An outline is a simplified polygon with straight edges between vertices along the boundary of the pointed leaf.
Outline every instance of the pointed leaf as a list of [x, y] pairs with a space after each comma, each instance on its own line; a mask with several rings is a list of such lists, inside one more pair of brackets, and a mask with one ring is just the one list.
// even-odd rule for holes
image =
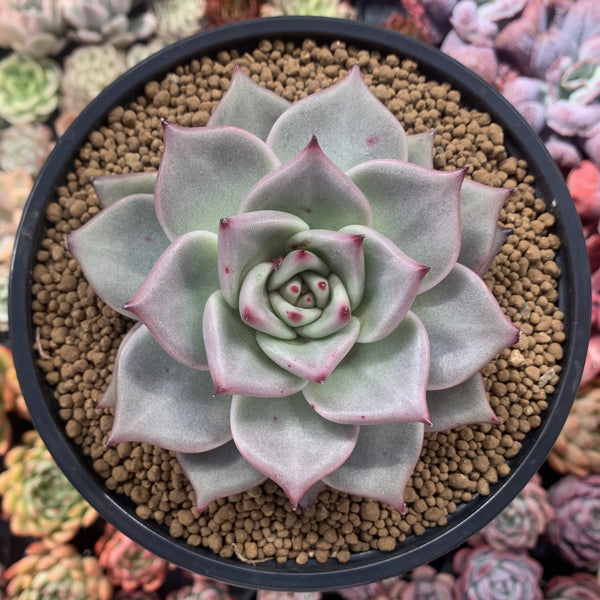
[[204, 308], [207, 299], [219, 286], [217, 271], [217, 235], [203, 231], [187, 233], [171, 244], [158, 260], [148, 276], [133, 298], [124, 306], [141, 320], [164, 350], [178, 361], [192, 368], [207, 370], [208, 366], [204, 345], [202, 324]]
[[306, 385], [307, 381], [296, 376], [278, 366], [262, 352], [256, 341], [255, 335], [260, 335], [241, 321], [238, 313], [227, 304], [219, 290], [210, 296], [206, 304], [203, 323], [204, 331], [204, 340], [207, 352], [209, 369], [215, 386], [215, 393], [242, 394], [263, 397], [275, 397], [291, 395], [301, 390]]
[[461, 191], [460, 205], [461, 219], [461, 233], [462, 243], [458, 261], [472, 270], [478, 272], [482, 269], [495, 246], [497, 228], [500, 212], [508, 197], [512, 194], [513, 190], [508, 188], [496, 188], [465, 179]]
[[477, 373], [457, 386], [441, 390], [431, 390], [427, 392], [427, 402], [431, 419], [431, 425], [426, 426], [426, 431], [441, 431], [478, 423], [488, 423], [495, 424], [499, 422], [490, 404], [481, 374]]
[[431, 130], [426, 132], [407, 136], [408, 154], [408, 162], [421, 166], [428, 169], [433, 169], [433, 155], [436, 130]]
[[265, 354], [276, 364], [299, 377], [319, 383], [325, 381], [339, 363], [343, 359], [353, 346], [359, 334], [360, 325], [357, 319], [351, 318], [350, 322], [342, 329], [327, 337], [318, 339], [298, 338], [291, 340], [282, 340], [257, 332], [256, 341]]
[[[314, 229], [298, 233], [289, 239], [287, 245], [288, 249], [303, 249], [318, 253], [330, 269], [334, 273], [342, 280], [350, 301], [351, 308], [355, 308], [361, 302], [364, 286], [364, 267], [363, 236], [320, 229]], [[319, 290], [312, 290], [317, 295]]]
[[267, 209], [283, 211], [300, 217], [312, 228], [336, 230], [345, 225], [354, 224], [370, 225], [372, 217], [368, 201], [356, 186], [322, 151], [316, 138], [309, 138], [310, 143], [299, 148], [299, 153], [293, 157], [258, 183], [245, 198], [240, 207], [240, 212], [248, 212]]
[[176, 457], [184, 472], [193, 487], [197, 512], [200, 513], [213, 501], [230, 495], [242, 493], [264, 482], [266, 477], [252, 466], [239, 452], [232, 440], [222, 445], [206, 452], [198, 453], [177, 453]]
[[257, 137], [240, 129], [229, 127], [208, 127], [186, 128], [164, 123], [163, 129], [165, 147], [156, 184], [156, 213], [163, 228], [171, 240], [194, 230], [205, 230], [217, 233], [220, 218], [237, 213], [241, 201], [255, 183], [279, 165], [279, 161], [268, 147]]
[[475, 273], [458, 263], [448, 276], [433, 289], [416, 297], [411, 310], [415, 312], [426, 328], [430, 344], [430, 372], [428, 389], [433, 390], [456, 386], [470, 377], [485, 365], [503, 349], [517, 342], [519, 338], [519, 330], [505, 316], [493, 295], [482, 280]]
[[241, 128], [255, 135], [265, 141], [274, 123], [281, 114], [291, 106], [290, 102], [254, 82], [251, 78], [244, 74], [240, 67], [236, 65], [234, 69], [229, 87], [225, 95], [218, 104], [208, 121], [208, 126], [220, 126], [225, 125]]
[[506, 241], [509, 235], [513, 232], [513, 228], [505, 228], [497, 225], [492, 248], [486, 260], [476, 272], [482, 279], [491, 267], [496, 256]]
[[134, 194], [154, 194], [154, 190], [157, 176], [157, 171], [148, 171], [150, 172], [133, 173], [114, 175], [110, 175], [95, 177], [92, 181], [93, 186], [98, 198], [101, 207], [105, 208], [116, 201], [127, 196]]
[[145, 327], [141, 326], [132, 335], [120, 350], [116, 384], [117, 396], [114, 421], [108, 444], [114, 444], [124, 441], [146, 442], [170, 450], [185, 452], [203, 452], [224, 444], [231, 439], [229, 420], [231, 401], [229, 397], [214, 397], [212, 381], [209, 372], [191, 369], [176, 361], [164, 352]]
[[285, 242], [296, 233], [308, 229], [308, 225], [301, 219], [290, 214], [277, 211], [267, 210], [241, 214], [222, 219], [219, 224], [218, 257], [218, 270], [221, 289], [226, 300], [234, 308], [238, 306], [238, 295], [242, 282], [249, 271], [258, 264], [280, 258], [285, 251]]
[[277, 268], [269, 280], [268, 288], [270, 292], [284, 285], [288, 280], [304, 271], [313, 271], [325, 276], [329, 274], [329, 268], [325, 262], [312, 252], [305, 250], [294, 250], [286, 255], [278, 265]]
[[340, 423], [367, 425], [403, 421], [429, 422], [426, 400], [429, 360], [429, 351], [426, 330], [410, 311], [400, 325], [388, 336], [380, 341], [369, 344], [357, 344], [323, 384], [309, 383], [302, 393], [316, 411], [328, 420]]
[[282, 398], [261, 398], [234, 396], [232, 405], [231, 426], [234, 440], [242, 455], [256, 468], [281, 486], [295, 508], [309, 488], [345, 461], [355, 447], [359, 428], [355, 426], [336, 424], [325, 420], [314, 411], [300, 394]]
[[123, 309], [123, 305], [133, 296], [169, 243], [155, 215], [153, 195], [139, 194], [126, 197], [114, 203], [67, 237], [67, 243], [69, 250], [77, 260], [86, 278], [99, 297], [115, 310], [128, 317], [135, 318], [131, 313]]
[[419, 292], [426, 291], [442, 280], [456, 263], [461, 247], [460, 196], [465, 170], [444, 172], [427, 169], [399, 161], [373, 161], [352, 169], [348, 174], [370, 201], [373, 211], [373, 228], [389, 238], [410, 258], [430, 268], [421, 285]]
[[400, 251], [396, 245], [383, 235], [367, 227], [357, 226], [349, 226], [341, 231], [364, 236], [365, 274], [365, 283], [363, 299], [353, 314], [361, 321], [361, 329], [358, 342], [365, 343], [381, 340], [392, 332], [407, 314], [428, 269], [413, 260]]
[[399, 511], [403, 513], [404, 501], [404, 489], [413, 472], [420, 455], [423, 441], [424, 424], [409, 422], [407, 423], [390, 423], [373, 426], [360, 426], [360, 433], [354, 451], [342, 466], [324, 478], [324, 482], [329, 486], [347, 493], [367, 497], [386, 502]]
[[275, 152], [282, 162], [289, 160], [303, 149], [313, 135], [317, 136], [326, 155], [341, 169], [345, 171], [365, 161], [380, 158], [407, 159], [406, 135], [399, 122], [370, 91], [364, 82], [357, 64], [343, 80], [322, 91], [307, 97], [292, 105], [275, 123], [267, 139], [267, 143]]

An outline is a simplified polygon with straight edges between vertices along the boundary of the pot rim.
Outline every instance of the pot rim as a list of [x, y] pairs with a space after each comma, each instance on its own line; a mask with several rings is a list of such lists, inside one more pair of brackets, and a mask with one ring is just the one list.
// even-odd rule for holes
[[[468, 69], [435, 48], [401, 34], [359, 22], [318, 17], [277, 17], [244, 21], [206, 31], [171, 45], [128, 71], [103, 91], [79, 116], [56, 145], [38, 177], [26, 205], [17, 235], [11, 266], [9, 308], [11, 345], [19, 380], [36, 428], [61, 469], [84, 497], [106, 519], [125, 534], [158, 555], [182, 567], [230, 584], [255, 589], [322, 591], [364, 584], [400, 574], [449, 552], [481, 528], [509, 503], [542, 465], [566, 419], [579, 385], [585, 359], [590, 328], [591, 284], [587, 254], [580, 221], [562, 175], [539, 138], [519, 114], [497, 91]], [[323, 565], [314, 560], [300, 567], [292, 559], [282, 564], [272, 561], [256, 564], [221, 558], [207, 548], [195, 548], [169, 535], [167, 527], [137, 518], [132, 500], [110, 492], [92, 468], [90, 459], [67, 437], [50, 388], [36, 364], [30, 288], [35, 256], [44, 228], [44, 209], [71, 167], [74, 156], [91, 131], [104, 121], [112, 108], [129, 102], [148, 80], [156, 79], [193, 58], [240, 46], [254, 46], [263, 38], [298, 41], [310, 37], [321, 43], [341, 39], [350, 44], [413, 59], [427, 78], [449, 82], [461, 92], [463, 104], [486, 112], [503, 127], [508, 153], [526, 159], [536, 180], [537, 191], [548, 202], [548, 209], [556, 218], [556, 232], [562, 240], [557, 260], [562, 273], [559, 283], [559, 307], [565, 314], [566, 338], [560, 383], [549, 400], [541, 426], [528, 434], [517, 457], [508, 461], [512, 472], [493, 486], [486, 499], [476, 493], [471, 501], [460, 504], [445, 526], [430, 528], [421, 536], [412, 535], [388, 553], [371, 550], [353, 555], [346, 564], [330, 559]]]

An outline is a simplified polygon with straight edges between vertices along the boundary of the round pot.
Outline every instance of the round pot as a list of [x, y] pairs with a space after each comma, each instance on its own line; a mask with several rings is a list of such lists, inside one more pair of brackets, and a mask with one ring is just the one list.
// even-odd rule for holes
[[[183, 567], [235, 585], [260, 589], [293, 590], [326, 590], [367, 583], [402, 573], [447, 553], [472, 535], [504, 508], [540, 467], [563, 425], [577, 390], [585, 359], [590, 326], [590, 279], [586, 250], [578, 216], [561, 175], [544, 146], [516, 110], [478, 76], [430, 46], [377, 27], [335, 19], [291, 17], [242, 22], [205, 32], [173, 45], [129, 71], [91, 103], [59, 141], [39, 177], [24, 212], [16, 242], [11, 273], [10, 330], [16, 368], [33, 420], [55, 460], [84, 497], [112, 524], [151, 551]], [[91, 466], [91, 461], [67, 436], [57, 410], [57, 403], [36, 362], [31, 303], [32, 268], [45, 227], [43, 213], [91, 130], [103, 122], [111, 109], [132, 100], [148, 80], [156, 79], [195, 57], [214, 54], [223, 49], [252, 47], [265, 37], [297, 41], [308, 37], [327, 44], [339, 38], [353, 45], [414, 59], [427, 77], [448, 82], [462, 93], [462, 104], [487, 112], [504, 130], [506, 147], [512, 156], [525, 159], [536, 180], [536, 193], [545, 200], [556, 220], [555, 231], [562, 243], [556, 259], [562, 274], [559, 281], [559, 308], [564, 312], [566, 337], [560, 382], [548, 402], [541, 426], [528, 434], [518, 455], [508, 461], [512, 472], [493, 486], [486, 498], [475, 493], [472, 500], [461, 504], [445, 525], [429, 529], [421, 536], [412, 535], [390, 552], [371, 551], [355, 554], [344, 565], [330, 559], [325, 565], [312, 560], [301, 567], [291, 560], [282, 564], [272, 561], [253, 564], [221, 558], [207, 549], [190, 547], [183, 541], [170, 537], [167, 528], [137, 517], [132, 501], [108, 490]]]

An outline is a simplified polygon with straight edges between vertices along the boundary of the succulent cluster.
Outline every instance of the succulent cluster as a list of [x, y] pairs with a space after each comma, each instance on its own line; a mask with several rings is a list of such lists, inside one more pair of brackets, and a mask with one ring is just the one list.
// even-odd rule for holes
[[238, 68], [228, 91], [204, 128], [180, 128], [164, 122], [165, 148], [159, 172], [96, 179], [94, 184], [104, 210], [68, 237], [68, 245], [98, 295], [117, 311], [139, 320], [122, 343], [110, 387], [101, 405], [116, 407], [109, 443], [145, 441], [174, 451], [195, 490], [199, 510], [214, 499], [243, 491], [271, 478], [283, 488], [294, 507], [324, 483], [347, 492], [383, 500], [401, 510], [403, 490], [420, 454], [424, 433], [475, 422], [496, 422], [479, 370], [502, 349], [518, 340], [518, 330], [507, 320], [482, 278], [507, 232], [496, 224], [509, 190], [491, 188], [465, 179], [465, 171], [441, 172], [431, 170], [433, 133], [408, 138], [398, 120], [371, 94], [356, 66], [342, 81], [293, 105], [257, 85]]

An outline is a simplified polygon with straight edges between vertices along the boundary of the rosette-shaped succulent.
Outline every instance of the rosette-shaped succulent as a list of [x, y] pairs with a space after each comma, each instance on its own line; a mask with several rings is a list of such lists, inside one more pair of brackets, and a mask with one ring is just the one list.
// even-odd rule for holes
[[165, 600], [231, 600], [232, 596], [229, 591], [229, 587], [224, 583], [196, 575], [195, 574], [193, 583], [178, 590], [171, 592], [167, 595]]
[[600, 581], [590, 573], [577, 572], [570, 576], [556, 576], [549, 580], [544, 588], [545, 596], [545, 600], [597, 600], [600, 596]]
[[42, 540], [29, 545], [25, 552], [25, 556], [10, 566], [3, 575], [3, 580], [7, 582], [6, 589], [9, 598], [27, 598], [33, 600], [47, 600], [57, 598], [72, 600], [110, 600], [112, 596], [112, 587], [95, 557], [80, 555], [72, 545], [47, 546]]
[[259, 0], [206, 0], [205, 12], [209, 25], [216, 26], [252, 18], [258, 17], [260, 12]]
[[33, 179], [30, 173], [21, 168], [10, 172], [0, 172], [0, 262], [7, 267], [10, 261], [15, 236], [22, 213], [22, 209], [33, 186]]
[[508, 551], [498, 551], [485, 546], [474, 549], [462, 548], [456, 554], [453, 561], [453, 569], [458, 575], [455, 585], [455, 600], [505, 600], [509, 598], [513, 600], [543, 600], [544, 596], [540, 584], [542, 573], [542, 566], [527, 554]]
[[44, 59], [36, 60], [14, 53], [0, 61], [0, 118], [12, 124], [40, 122], [45, 121], [56, 108], [58, 103], [58, 92], [61, 74], [61, 70], [58, 64], [50, 59]]
[[152, 11], [153, 9], [156, 19], [156, 35], [166, 43], [170, 43], [186, 37], [198, 32], [201, 28], [202, 22], [205, 12], [205, 0], [159, 0], [153, 4]]
[[408, 138], [398, 120], [372, 95], [356, 67], [339, 83], [292, 105], [255, 84], [238, 69], [228, 92], [213, 114], [207, 128], [183, 128], [164, 123], [165, 148], [156, 183], [151, 173], [99, 178], [94, 183], [105, 210], [68, 237], [68, 245], [100, 297], [118, 311], [141, 321], [122, 342], [105, 407], [116, 389], [115, 419], [109, 442], [142, 440], [174, 451], [194, 487], [199, 510], [216, 498], [245, 490], [270, 478], [281, 486], [295, 507], [311, 486], [324, 483], [342, 491], [383, 500], [400, 509], [403, 504], [403, 489], [420, 454], [424, 433], [479, 421], [496, 422], [479, 370], [502, 349], [518, 340], [518, 330], [508, 321], [478, 273], [486, 271], [506, 232], [496, 224], [509, 190], [490, 188], [464, 179], [465, 171], [438, 172], [419, 164], [431, 165], [433, 133]]
[[82, 44], [101, 44], [108, 43], [118, 48], [127, 48], [137, 41], [148, 38], [154, 33], [156, 26], [156, 19], [152, 11], [143, 11], [133, 16], [129, 16], [135, 6], [140, 3], [139, 0], [64, 0], [63, 13], [64, 18], [69, 28], [68, 37]]
[[56, 464], [35, 431], [25, 433], [23, 439], [24, 443], [14, 447], [6, 454], [5, 461], [6, 471], [0, 474], [0, 492], [3, 496], [2, 507], [3, 515], [10, 520], [11, 531], [16, 535], [42, 537], [49, 544], [60, 544], [70, 540], [82, 528], [90, 525], [97, 519], [97, 513], [80, 495], [70, 483]]
[[350, 3], [338, 0], [270, 0], [260, 6], [262, 17], [289, 15], [304, 15], [332, 17], [354, 19], [357, 15], [357, 11]]
[[487, 545], [496, 550], [526, 550], [533, 549], [536, 545], [539, 537], [545, 530], [547, 524], [554, 514], [547, 498], [547, 491], [542, 487], [540, 475], [536, 474], [510, 504], [496, 517], [469, 540], [472, 545]]
[[168, 562], [142, 547], [107, 523], [103, 534], [97, 541], [94, 547], [95, 552], [101, 565], [105, 569], [110, 582], [126, 591], [141, 589], [148, 591], [155, 591], [159, 589], [165, 580], [169, 566]]
[[564, 557], [572, 564], [577, 567], [597, 568], [600, 563], [600, 475], [589, 475], [585, 477], [568, 476], [561, 479], [550, 488], [548, 495], [549, 501], [555, 512], [555, 518], [548, 524], [546, 532], [552, 544], [556, 546]]
[[0, 169], [6, 172], [23, 169], [35, 177], [53, 147], [52, 133], [48, 125], [38, 124], [29, 124], [15, 125], [0, 131]]
[[0, 47], [11, 48], [16, 52], [36, 58], [56, 55], [64, 48], [66, 41], [63, 35], [65, 29], [65, 25], [62, 13], [61, 0], [0, 0]]

